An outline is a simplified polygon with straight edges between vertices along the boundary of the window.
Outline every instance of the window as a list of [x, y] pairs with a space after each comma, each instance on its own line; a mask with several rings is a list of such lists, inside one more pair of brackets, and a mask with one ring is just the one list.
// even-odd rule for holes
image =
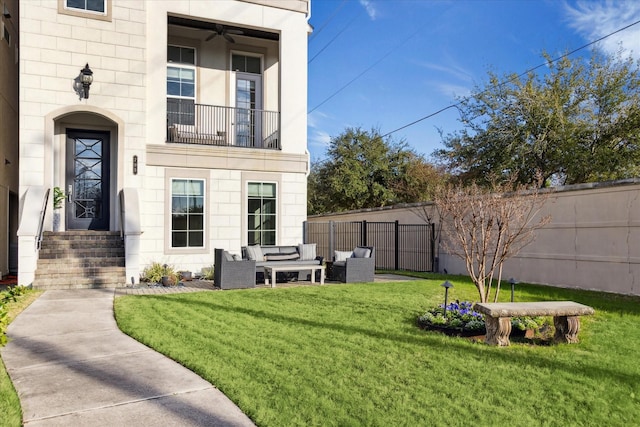
[[248, 245], [258, 244], [267, 246], [276, 244], [277, 187], [275, 183], [248, 182], [248, 222]]
[[204, 180], [198, 179], [171, 179], [171, 248], [191, 248], [195, 247], [199, 248], [204, 247]]
[[58, 0], [58, 13], [78, 17], [106, 21], [112, 21], [112, 0]]
[[168, 46], [167, 53], [167, 59], [169, 63], [167, 67], [167, 110], [169, 123], [173, 124], [194, 125], [195, 91], [195, 49], [186, 47], [172, 46]]
[[232, 70], [237, 72], [241, 72], [257, 74], [261, 74], [261, 58], [256, 56], [250, 56], [238, 54], [232, 54]]
[[168, 62], [173, 63], [181, 63], [186, 64], [195, 65], [195, 49], [187, 47], [173, 46], [168, 46], [167, 55]]
[[66, 8], [71, 9], [76, 9], [84, 11], [100, 13], [102, 14], [106, 13], [106, 0], [66, 0], [65, 3]]

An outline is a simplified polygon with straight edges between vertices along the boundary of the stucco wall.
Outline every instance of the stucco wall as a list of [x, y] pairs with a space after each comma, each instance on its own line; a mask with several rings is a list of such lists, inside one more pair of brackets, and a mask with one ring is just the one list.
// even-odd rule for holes
[[[551, 222], [538, 232], [535, 241], [505, 263], [503, 278], [513, 277], [518, 281], [584, 289], [600, 290], [609, 292], [640, 295], [640, 179], [622, 182], [572, 186], [559, 189], [552, 194], [540, 214], [551, 216]], [[308, 221], [350, 221], [354, 220], [381, 221], [399, 221], [403, 223], [421, 223], [423, 218], [415, 213], [430, 206], [415, 205], [381, 209], [374, 209], [335, 215], [311, 216]], [[440, 246], [439, 269], [456, 274], [466, 274], [464, 263], [458, 258], [444, 252]]]

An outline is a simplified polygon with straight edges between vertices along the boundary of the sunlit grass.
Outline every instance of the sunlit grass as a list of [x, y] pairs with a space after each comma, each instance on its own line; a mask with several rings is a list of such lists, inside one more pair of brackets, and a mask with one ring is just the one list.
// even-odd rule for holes
[[[504, 349], [420, 330], [414, 326], [417, 314], [443, 301], [442, 277], [408, 282], [263, 289], [117, 298], [115, 305], [118, 323], [125, 332], [188, 367], [217, 386], [260, 426], [323, 425], [411, 426], [422, 425], [557, 425], [560, 419], [564, 425], [632, 425], [640, 415], [640, 364], [636, 363], [639, 345], [640, 298], [520, 284], [515, 292], [517, 301], [572, 300], [593, 306], [597, 315], [583, 318], [579, 345], [532, 346], [517, 343]], [[456, 286], [450, 290], [450, 299], [477, 300], [475, 288], [466, 278], [446, 276]], [[508, 290], [502, 295], [506, 301], [511, 294]]]

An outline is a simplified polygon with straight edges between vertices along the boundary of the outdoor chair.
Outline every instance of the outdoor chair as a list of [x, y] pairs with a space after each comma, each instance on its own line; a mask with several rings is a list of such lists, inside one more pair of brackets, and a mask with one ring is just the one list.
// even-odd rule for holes
[[214, 281], [215, 285], [223, 289], [233, 289], [250, 288], [255, 287], [256, 265], [256, 260], [243, 260], [238, 257], [238, 259], [225, 250], [215, 248]]
[[342, 252], [336, 251], [332, 268], [332, 278], [341, 282], [347, 283], [360, 282], [373, 282], [375, 270], [375, 251], [374, 247], [364, 246], [359, 246], [350, 252]]

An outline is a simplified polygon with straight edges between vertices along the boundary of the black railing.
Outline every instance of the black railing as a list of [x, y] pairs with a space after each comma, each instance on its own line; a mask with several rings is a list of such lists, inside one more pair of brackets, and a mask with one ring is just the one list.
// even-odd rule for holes
[[230, 146], [269, 149], [280, 149], [279, 123], [280, 117], [279, 112], [253, 109], [247, 109], [219, 106], [196, 104], [189, 100], [177, 99], [168, 99], [167, 106], [167, 142], [207, 145]]

